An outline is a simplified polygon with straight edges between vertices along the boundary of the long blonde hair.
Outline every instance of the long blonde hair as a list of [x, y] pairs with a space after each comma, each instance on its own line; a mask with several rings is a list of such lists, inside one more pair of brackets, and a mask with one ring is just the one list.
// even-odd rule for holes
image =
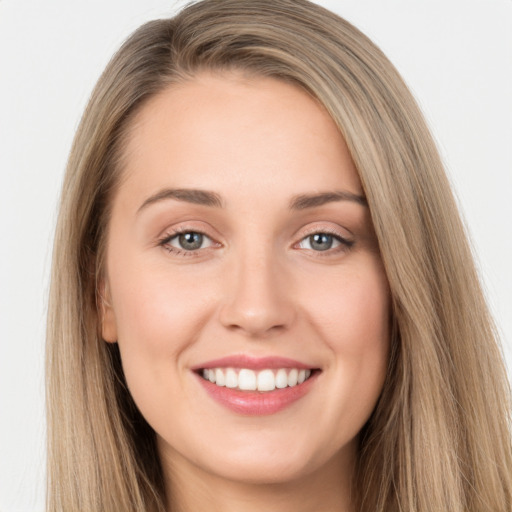
[[207, 0], [190, 5], [172, 19], [153, 21], [139, 28], [112, 59], [95, 88], [76, 135], [67, 167], [55, 240], [47, 335], [48, 511], [164, 511], [167, 498], [153, 431], [138, 412], [126, 388], [117, 346], [101, 340], [97, 285], [101, 271], [112, 195], [120, 179], [124, 139], [132, 118], [150, 96], [203, 70], [238, 69], [257, 76], [271, 76], [303, 87], [327, 109], [347, 142], [367, 198], [391, 291], [393, 319], [392, 351], [385, 385], [376, 409], [361, 433], [359, 460], [354, 485], [360, 511], [383, 512], [403, 511], [510, 512], [512, 505], [512, 454], [510, 428], [510, 391], [496, 335], [483, 296], [463, 228], [438, 153], [416, 103], [394, 67], [368, 38], [339, 16], [305, 0]]

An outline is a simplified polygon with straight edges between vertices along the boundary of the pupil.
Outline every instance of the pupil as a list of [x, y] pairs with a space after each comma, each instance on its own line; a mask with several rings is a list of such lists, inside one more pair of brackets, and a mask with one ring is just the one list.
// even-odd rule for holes
[[324, 233], [314, 234], [314, 235], [310, 236], [310, 243], [312, 248], [321, 251], [327, 250], [331, 248], [333, 241], [333, 237], [330, 235]]
[[199, 233], [190, 232], [188, 233], [184, 233], [179, 236], [179, 241], [180, 245], [183, 249], [190, 250], [198, 249], [201, 247], [203, 239], [203, 235]]

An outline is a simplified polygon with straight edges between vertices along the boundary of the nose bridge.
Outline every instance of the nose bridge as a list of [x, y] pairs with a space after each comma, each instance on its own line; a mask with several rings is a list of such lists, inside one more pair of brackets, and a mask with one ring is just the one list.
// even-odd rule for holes
[[268, 335], [272, 331], [282, 330], [291, 324], [294, 315], [293, 300], [286, 285], [287, 275], [281, 261], [276, 255], [271, 243], [261, 244], [246, 243], [235, 252], [228, 270], [229, 274], [225, 281], [226, 285], [225, 296], [221, 312], [221, 321], [225, 327], [242, 331], [247, 335], [254, 336]]

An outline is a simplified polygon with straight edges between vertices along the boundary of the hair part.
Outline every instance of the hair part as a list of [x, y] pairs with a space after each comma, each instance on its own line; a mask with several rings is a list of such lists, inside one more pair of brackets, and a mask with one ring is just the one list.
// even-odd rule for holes
[[327, 110], [344, 137], [357, 168], [369, 207], [391, 291], [393, 322], [393, 339], [388, 375], [376, 409], [361, 433], [360, 454], [354, 486], [358, 499], [358, 510], [372, 512], [449, 510], [453, 512], [508, 511], [512, 502], [512, 452], [510, 434], [510, 392], [496, 334], [483, 296], [464, 230], [434, 143], [416, 103], [395, 68], [368, 38], [339, 16], [305, 0], [207, 0], [189, 5], [174, 18], [149, 22], [135, 32], [112, 59], [96, 85], [77, 132], [69, 158], [62, 194], [54, 247], [47, 338], [48, 482], [47, 511], [89, 510], [164, 511], [166, 500], [163, 473], [156, 447], [155, 434], [138, 411], [126, 387], [117, 345], [105, 343], [101, 337], [101, 299], [97, 287], [102, 278], [110, 212], [115, 191], [122, 181], [124, 148], [133, 120], [146, 101], [172, 85], [192, 79], [200, 72], [240, 71], [250, 76], [272, 77], [292, 83], [309, 92]]

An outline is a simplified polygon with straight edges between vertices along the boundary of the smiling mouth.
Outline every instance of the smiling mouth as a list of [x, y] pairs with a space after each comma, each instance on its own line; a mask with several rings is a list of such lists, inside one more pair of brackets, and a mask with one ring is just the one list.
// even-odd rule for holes
[[256, 357], [248, 355], [238, 354], [203, 363], [192, 369], [202, 387], [214, 401], [236, 413], [250, 416], [271, 415], [291, 406], [309, 393], [314, 387], [314, 383], [322, 372], [320, 368], [315, 368], [293, 359], [281, 357]]
[[297, 387], [309, 379], [320, 370], [311, 369], [287, 368], [252, 370], [247, 368], [230, 368], [219, 367], [215, 368], [204, 368], [197, 371], [202, 378], [219, 387], [224, 387], [235, 390], [244, 391], [272, 392], [277, 389], [281, 389]]

